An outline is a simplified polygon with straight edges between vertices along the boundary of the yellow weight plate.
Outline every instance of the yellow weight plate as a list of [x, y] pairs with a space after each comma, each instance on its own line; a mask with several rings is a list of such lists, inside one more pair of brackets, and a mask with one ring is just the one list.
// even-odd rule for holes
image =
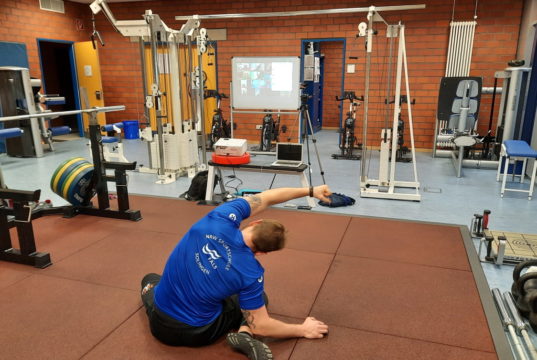
[[56, 188], [61, 177], [65, 170], [71, 165], [78, 161], [87, 161], [83, 158], [80, 157], [76, 158], [70, 159], [61, 164], [60, 165], [56, 170], [53, 175], [51, 179], [51, 189], [55, 192], [56, 192]]
[[68, 190], [71, 184], [78, 174], [84, 170], [88, 168], [92, 168], [93, 166], [94, 165], [88, 163], [88, 164], [80, 166], [76, 170], [71, 172], [71, 173], [64, 183], [61, 190], [62, 197], [67, 200]]

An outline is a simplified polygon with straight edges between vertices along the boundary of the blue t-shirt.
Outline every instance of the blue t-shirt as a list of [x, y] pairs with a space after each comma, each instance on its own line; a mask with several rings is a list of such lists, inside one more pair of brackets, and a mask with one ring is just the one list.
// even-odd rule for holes
[[215, 320], [222, 312], [222, 301], [231, 295], [238, 294], [240, 307], [245, 310], [254, 310], [263, 306], [264, 270], [249, 247], [244, 243], [242, 234], [239, 228], [241, 221], [250, 216], [250, 205], [245, 199], [238, 199], [219, 206], [193, 225], [174, 249], [167, 262], [161, 279], [155, 290], [155, 304], [159, 310], [176, 319], [191, 326], [204, 326]]

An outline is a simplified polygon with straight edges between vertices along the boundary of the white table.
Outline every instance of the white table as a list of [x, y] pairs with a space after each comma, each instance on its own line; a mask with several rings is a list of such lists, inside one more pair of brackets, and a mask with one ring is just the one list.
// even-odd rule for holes
[[[212, 201], [214, 193], [214, 181], [216, 172], [222, 180], [221, 171], [223, 169], [232, 169], [236, 171], [257, 172], [274, 174], [295, 175], [299, 176], [299, 180], [302, 187], [308, 187], [310, 186], [306, 175], [307, 165], [303, 164], [297, 167], [293, 167], [272, 166], [270, 163], [266, 164], [243, 164], [239, 165], [223, 164], [219, 164], [208, 161], [208, 176], [205, 200], [208, 201]], [[311, 197], [307, 197], [308, 205], [312, 207], [312, 208], [316, 206], [314, 199]], [[222, 192], [225, 192], [222, 182], [220, 182]]]

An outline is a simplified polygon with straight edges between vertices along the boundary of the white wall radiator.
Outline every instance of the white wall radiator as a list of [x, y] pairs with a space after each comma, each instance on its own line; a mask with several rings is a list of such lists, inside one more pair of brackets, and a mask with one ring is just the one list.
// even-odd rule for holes
[[445, 77], [464, 77], [469, 76], [472, 54], [476, 21], [467, 21], [453, 22], [450, 23], [450, 32], [446, 68]]
[[[451, 21], [445, 77], [469, 77], [472, 54], [476, 21], [458, 21], [460, 22]], [[451, 140], [443, 141], [442, 137], [448, 125], [446, 121], [437, 121], [435, 127], [435, 137], [433, 145], [433, 157], [440, 156], [451, 156], [451, 152], [455, 147]], [[443, 148], [443, 150], [438, 150], [438, 148]]]

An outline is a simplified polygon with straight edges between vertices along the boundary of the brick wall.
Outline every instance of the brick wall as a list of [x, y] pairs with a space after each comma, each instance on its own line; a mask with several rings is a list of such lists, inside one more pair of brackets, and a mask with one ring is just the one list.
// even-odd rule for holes
[[[26, 44], [29, 59], [30, 73], [32, 77], [41, 77], [37, 46], [37, 38], [41, 38], [57, 40], [78, 41], [88, 41], [90, 32], [91, 24], [89, 16], [90, 12], [86, 5], [65, 1], [65, 14], [46, 11], [39, 9], [39, 0], [19, 0], [17, 1], [2, 1], [0, 9], [0, 41], [19, 42]], [[83, 29], [78, 30], [76, 22], [77, 18], [83, 26]]]
[[[218, 76], [220, 91], [228, 92], [231, 75], [231, 56], [299, 56], [301, 39], [345, 37], [347, 41], [347, 55], [358, 56], [355, 74], [345, 74], [345, 89], [354, 89], [358, 95], [364, 93], [364, 41], [355, 37], [358, 22], [365, 21], [365, 13], [354, 14], [202, 21], [202, 26], [208, 28], [227, 28], [228, 40], [218, 42]], [[401, 21], [406, 24], [407, 49], [410, 79], [411, 97], [417, 100], [413, 109], [416, 146], [420, 148], [432, 148], [432, 143], [439, 83], [444, 73], [452, 8], [452, 0], [427, 0], [415, 2], [427, 4], [427, 9], [382, 13], [383, 17], [390, 23]], [[370, 6], [370, 2], [361, 1], [281, 0], [201, 0], [194, 2], [159, 1], [111, 4], [111, 8], [118, 20], [140, 19], [146, 9], [151, 9], [171, 27], [178, 29], [181, 23], [173, 19], [177, 15], [287, 11]], [[494, 72], [506, 67], [506, 63], [516, 56], [517, 42], [522, 10], [522, 0], [512, 0], [507, 8], [503, 2], [480, 1], [479, 5], [471, 75], [484, 77], [484, 86], [492, 86]], [[107, 44], [100, 50], [100, 56], [106, 105], [124, 104], [128, 107], [125, 113], [110, 113], [107, 120], [116, 121], [116, 117], [141, 118], [143, 111], [142, 87], [138, 46], [114, 31], [102, 14], [98, 14], [97, 24]], [[87, 40], [88, 31], [77, 32], [72, 18], [80, 17], [85, 19], [87, 28], [90, 11], [83, 5], [66, 2], [67, 15], [45, 14], [37, 8], [37, 1], [24, 0], [4, 5], [0, 14], [0, 40], [27, 42], [33, 76], [38, 72], [35, 37], [62, 38], [66, 40]], [[378, 142], [380, 130], [384, 123], [382, 102], [385, 95], [385, 82], [382, 65], [387, 52], [383, 26], [379, 25], [371, 77], [371, 91], [368, 142], [373, 145]], [[243, 136], [253, 140], [258, 137], [255, 127], [261, 120], [261, 116], [236, 117], [239, 127], [236, 136]], [[473, 18], [475, 0], [457, 1], [455, 20], [469, 20]], [[485, 94], [480, 113], [480, 128], [482, 132], [487, 128], [490, 109], [490, 96]], [[384, 0], [376, 6], [401, 5], [399, 0]], [[294, 120], [281, 120], [291, 125]], [[225, 108], [225, 116], [229, 117], [229, 111]]]

